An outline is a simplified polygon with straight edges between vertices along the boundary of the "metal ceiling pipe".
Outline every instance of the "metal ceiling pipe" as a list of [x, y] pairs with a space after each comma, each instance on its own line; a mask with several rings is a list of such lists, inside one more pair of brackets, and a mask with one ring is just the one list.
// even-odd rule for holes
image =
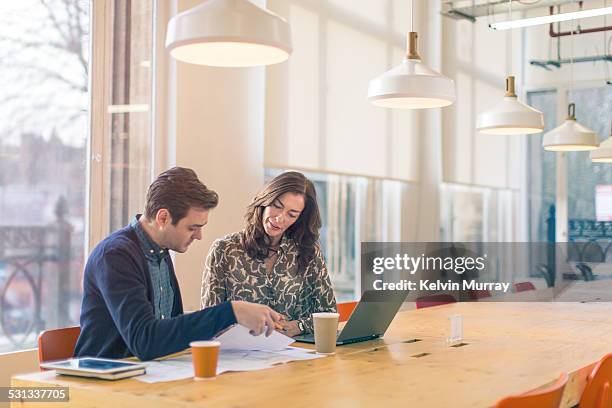
[[[599, 27], [595, 28], [585, 29], [574, 30], [573, 33], [575, 35], [592, 33], [605, 31], [612, 30], [612, 26], [606, 26], [604, 27]], [[549, 35], [554, 38], [572, 35], [572, 31], [563, 31], [555, 32], [553, 25], [553, 22], [549, 26]], [[552, 15], [554, 14], [554, 10], [553, 6], [549, 6], [549, 14]]]

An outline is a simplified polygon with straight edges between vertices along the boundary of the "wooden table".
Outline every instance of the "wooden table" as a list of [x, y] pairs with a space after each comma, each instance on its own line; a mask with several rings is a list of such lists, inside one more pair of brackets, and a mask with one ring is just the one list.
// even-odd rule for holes
[[[571, 375], [561, 406], [571, 406], [577, 403], [593, 363], [612, 349], [612, 303], [462, 303], [402, 312], [397, 315], [384, 339], [339, 347], [337, 355], [322, 359], [290, 363], [264, 371], [222, 374], [212, 382], [196, 382], [191, 379], [167, 383], [147, 384], [131, 379], [113, 382], [55, 376], [53, 372], [35, 373], [12, 378], [12, 386], [69, 386], [71, 403], [75, 406], [100, 406], [116, 408], [155, 407], [163, 408], [205, 406], [214, 407], [272, 407], [281, 406], [304, 407], [396, 407], [488, 407], [506, 395], [521, 393], [544, 386], [554, 381], [563, 370]], [[448, 335], [449, 316], [460, 313], [464, 318], [465, 346], [448, 347], [445, 340]], [[50, 407], [57, 407], [62, 404], [54, 403]], [[30, 406], [25, 403], [13, 406]]]

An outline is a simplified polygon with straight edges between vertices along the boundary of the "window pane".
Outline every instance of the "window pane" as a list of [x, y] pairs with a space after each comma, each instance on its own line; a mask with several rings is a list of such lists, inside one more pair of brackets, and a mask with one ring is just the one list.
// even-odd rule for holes
[[108, 107], [111, 122], [110, 149], [110, 204], [109, 231], [113, 231], [125, 226], [136, 212], [143, 210], [144, 198], [151, 179], [151, 111], [152, 79], [152, 26], [153, 2], [146, 0], [131, 1], [127, 0], [117, 0], [113, 2], [112, 27], [111, 103]]
[[441, 189], [441, 241], [446, 242], [517, 242], [518, 199], [520, 194], [517, 190], [480, 187], [459, 184], [445, 183]]
[[554, 231], [555, 219], [556, 184], [556, 153], [545, 151], [542, 146], [543, 135], [557, 126], [557, 116], [556, 105], [557, 91], [528, 92], [528, 104], [544, 114], [545, 128], [541, 134], [527, 136], [527, 174], [528, 240], [532, 242], [538, 242], [555, 241]]
[[[574, 248], [578, 249], [573, 260], [577, 262], [577, 270], [569, 273], [564, 273], [564, 277], [574, 279], [593, 274], [595, 278], [611, 277], [610, 258], [612, 251], [612, 224], [610, 220], [610, 192], [612, 188], [612, 166], [608, 163], [591, 163], [588, 152], [572, 152], [567, 155], [568, 192], [568, 236], [570, 242], [576, 242]], [[603, 87], [576, 90], [568, 95], [568, 100], [576, 103], [576, 117], [578, 122], [597, 133], [601, 142], [609, 136], [612, 107], [612, 87], [603, 85]]]
[[[572, 152], [567, 155], [568, 171], [568, 220], [583, 220], [596, 221], [596, 192], [597, 186], [606, 187], [612, 185], [612, 166], [605, 163], [594, 164], [590, 160], [588, 152]], [[576, 118], [579, 123], [599, 134], [601, 142], [610, 135], [610, 124], [612, 108], [612, 87], [606, 86], [597, 88], [575, 90], [567, 99], [576, 103]], [[599, 198], [603, 198], [600, 193]]]
[[86, 147], [89, 133], [88, 122], [89, 1], [56, 1], [23, 0], [0, 2], [0, 158], [0, 311], [0, 352], [34, 347], [39, 330], [78, 324], [81, 290], [81, 272], [83, 268], [86, 186]]

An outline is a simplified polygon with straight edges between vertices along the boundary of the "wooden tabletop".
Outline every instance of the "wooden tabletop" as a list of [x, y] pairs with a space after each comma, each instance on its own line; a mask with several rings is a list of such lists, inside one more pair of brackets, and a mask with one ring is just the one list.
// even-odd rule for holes
[[[366, 407], [373, 406], [396, 407], [488, 407], [504, 396], [525, 392], [552, 383], [563, 370], [571, 376], [561, 406], [571, 406], [577, 403], [593, 363], [612, 350], [612, 303], [460, 303], [398, 313], [384, 339], [339, 347], [336, 355], [322, 359], [289, 363], [263, 371], [222, 374], [213, 381], [195, 383], [192, 379], [165, 383], [149, 384], [130, 379], [113, 382], [57, 376], [52, 371], [17, 376], [12, 379], [12, 386], [70, 386], [70, 401], [75, 406], [133, 407], [145, 406], [165, 408], [202, 406], [219, 407], [287, 406], [298, 407]], [[446, 342], [450, 326], [448, 318], [456, 314], [463, 315], [466, 346], [449, 347]], [[12, 406], [29, 406], [24, 403]]]

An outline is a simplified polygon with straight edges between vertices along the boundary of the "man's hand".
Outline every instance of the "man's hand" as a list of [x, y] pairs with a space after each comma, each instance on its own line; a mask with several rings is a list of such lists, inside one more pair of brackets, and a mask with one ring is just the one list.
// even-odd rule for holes
[[275, 329], [275, 323], [281, 320], [282, 316], [267, 306], [243, 301], [232, 301], [231, 303], [237, 322], [250, 330], [253, 335], [259, 335], [265, 332], [266, 336], [270, 336]]

